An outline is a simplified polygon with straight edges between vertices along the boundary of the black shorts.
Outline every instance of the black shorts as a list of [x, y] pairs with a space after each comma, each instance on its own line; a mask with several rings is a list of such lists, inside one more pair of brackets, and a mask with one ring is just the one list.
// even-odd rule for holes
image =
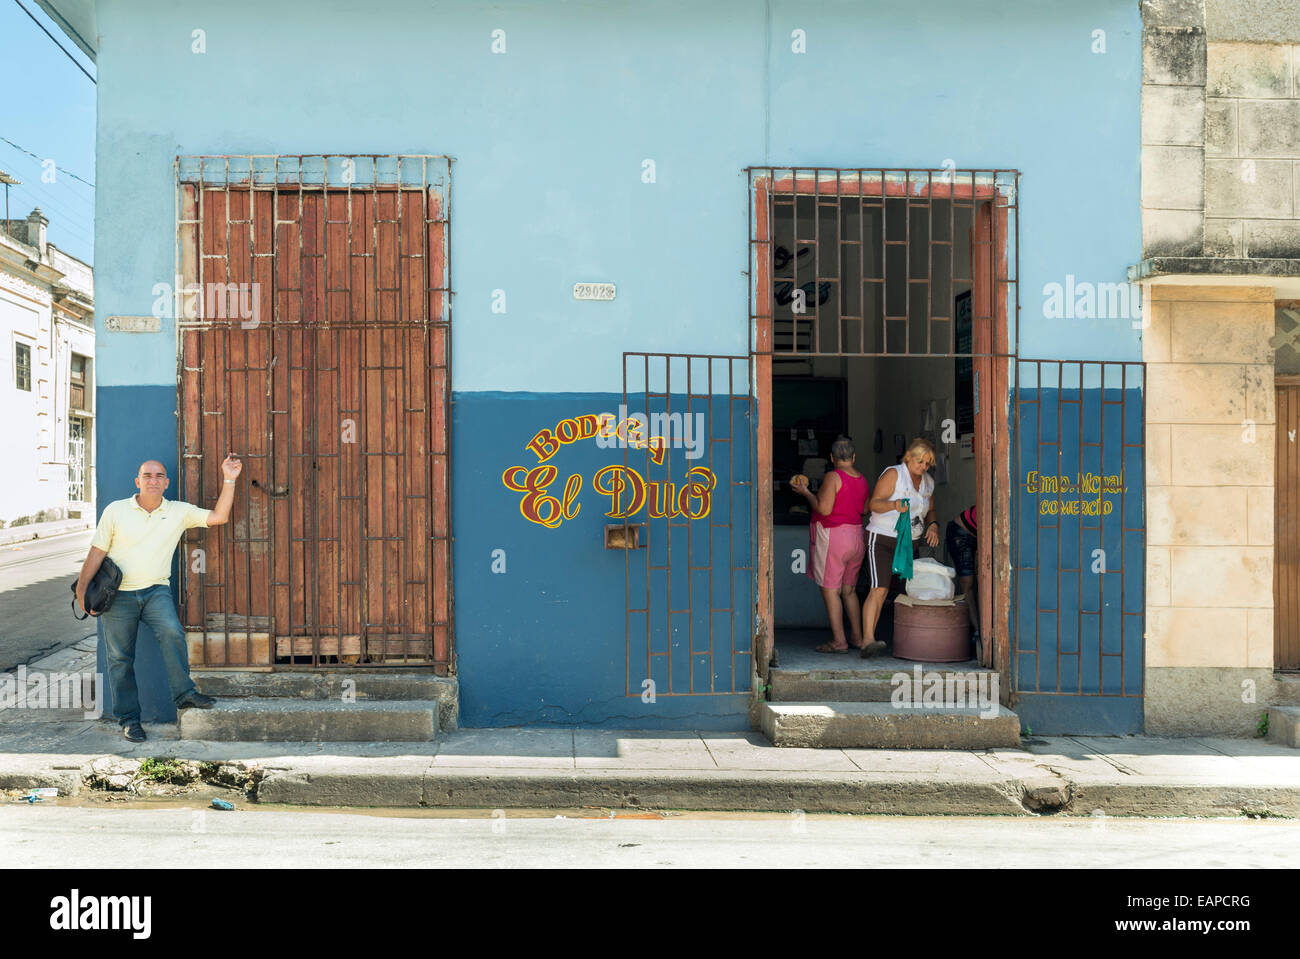
[[890, 536], [868, 529], [866, 533], [867, 540], [864, 564], [868, 588], [889, 587], [893, 578], [892, 563], [897, 541], [896, 537]]
[[960, 524], [955, 520], [948, 523], [946, 531], [946, 546], [949, 562], [955, 569], [958, 577], [974, 576], [976, 571], [976, 539]]
[[[903, 592], [906, 582], [892, 573], [892, 564], [897, 541], [896, 537], [876, 532], [868, 528], [866, 532], [867, 541], [865, 558], [860, 579], [865, 581], [866, 588], [891, 587], [896, 592]], [[932, 557], [934, 552], [922, 538], [913, 540], [913, 558]]]

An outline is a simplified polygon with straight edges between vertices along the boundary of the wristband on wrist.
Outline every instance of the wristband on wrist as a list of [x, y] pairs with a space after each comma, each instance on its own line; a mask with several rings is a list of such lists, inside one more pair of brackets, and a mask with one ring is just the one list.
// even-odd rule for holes
[[236, 481], [233, 479], [226, 479], [222, 482], [225, 484], [234, 485]]

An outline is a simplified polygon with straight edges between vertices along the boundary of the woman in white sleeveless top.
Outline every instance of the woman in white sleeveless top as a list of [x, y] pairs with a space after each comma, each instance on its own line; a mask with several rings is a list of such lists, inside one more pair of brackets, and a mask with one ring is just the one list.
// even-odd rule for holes
[[[939, 526], [933, 503], [934, 479], [928, 472], [935, 463], [935, 452], [931, 442], [917, 437], [908, 447], [901, 464], [885, 469], [873, 488], [869, 505], [871, 515], [867, 526], [866, 563], [869, 574], [870, 589], [863, 605], [863, 658], [884, 652], [885, 644], [875, 639], [875, 629], [887, 595], [892, 575], [892, 562], [896, 544], [896, 528], [899, 512], [911, 511], [911, 535], [914, 545], [922, 539], [930, 547], [937, 547], [939, 540]], [[906, 498], [908, 504], [905, 508], [902, 503]]]

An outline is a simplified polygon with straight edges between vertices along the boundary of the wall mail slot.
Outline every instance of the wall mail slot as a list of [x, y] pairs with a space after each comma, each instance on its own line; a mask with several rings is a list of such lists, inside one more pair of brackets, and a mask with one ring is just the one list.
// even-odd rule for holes
[[646, 524], [611, 524], [605, 526], [605, 549], [638, 549], [643, 548], [647, 545], [642, 535]]

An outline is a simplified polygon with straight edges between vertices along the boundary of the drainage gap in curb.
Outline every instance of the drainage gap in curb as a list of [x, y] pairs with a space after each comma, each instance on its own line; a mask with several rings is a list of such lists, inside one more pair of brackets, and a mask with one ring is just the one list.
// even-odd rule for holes
[[1051, 776], [1020, 781], [1019, 802], [1026, 811], [1038, 815], [1054, 815], [1067, 812], [1073, 800], [1073, 783], [1062, 776], [1054, 770], [1045, 768]]
[[136, 796], [157, 798], [189, 795], [200, 791], [203, 786], [240, 791], [248, 801], [255, 801], [258, 788], [266, 772], [261, 767], [240, 762], [219, 762], [190, 760], [171, 757], [153, 757], [140, 760], [117, 757], [103, 757], [92, 762], [82, 782], [88, 790], [107, 793], [128, 793]]

